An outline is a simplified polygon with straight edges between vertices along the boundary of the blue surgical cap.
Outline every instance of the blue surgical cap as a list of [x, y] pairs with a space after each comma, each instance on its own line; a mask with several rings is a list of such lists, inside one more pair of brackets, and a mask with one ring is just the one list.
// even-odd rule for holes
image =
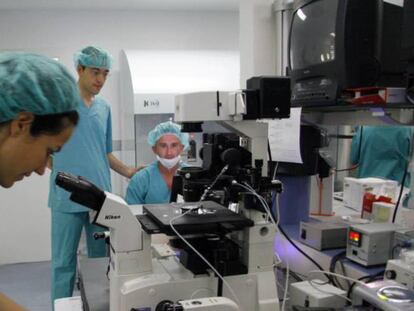
[[170, 121], [162, 123], [161, 123], [157, 125], [154, 129], [149, 132], [147, 140], [148, 142], [151, 146], [155, 146], [155, 145], [160, 138], [164, 135], [169, 134], [175, 135], [180, 141], [183, 146], [184, 144], [184, 148], [187, 148], [189, 144], [189, 135], [186, 133], [181, 133], [181, 127], [177, 124]]
[[74, 54], [74, 62], [76, 69], [79, 65], [87, 67], [100, 68], [110, 70], [112, 65], [112, 59], [108, 52], [98, 47], [89, 46], [79, 51]]
[[72, 75], [59, 62], [41, 55], [19, 52], [8, 52], [6, 53], [0, 53], [0, 123], [14, 119], [18, 113], [23, 111], [30, 112], [37, 115], [41, 115], [61, 113], [76, 109], [80, 102], [78, 87]]

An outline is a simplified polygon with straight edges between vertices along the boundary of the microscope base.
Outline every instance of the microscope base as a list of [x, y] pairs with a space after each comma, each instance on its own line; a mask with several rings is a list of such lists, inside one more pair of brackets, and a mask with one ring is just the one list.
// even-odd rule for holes
[[[130, 310], [133, 308], [147, 310], [154, 310], [161, 301], [169, 300], [174, 302], [182, 300], [217, 296], [217, 278], [209, 275], [202, 275], [196, 276], [182, 266], [175, 257], [170, 257], [163, 260], [153, 259], [153, 272], [138, 276], [120, 276], [110, 273], [110, 311], [116, 311]], [[225, 277], [225, 279], [237, 297], [234, 296], [226, 285], [223, 286], [223, 296], [233, 300], [239, 307], [240, 311], [251, 311], [249, 310], [262, 311], [279, 310], [279, 302], [277, 293], [275, 276], [272, 268], [267, 270], [248, 274]]]

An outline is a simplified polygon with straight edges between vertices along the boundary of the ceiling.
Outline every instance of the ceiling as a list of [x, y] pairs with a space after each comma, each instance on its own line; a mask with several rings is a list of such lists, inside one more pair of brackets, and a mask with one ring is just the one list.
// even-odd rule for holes
[[239, 0], [69, 0], [0, 0], [0, 10], [40, 10], [49, 9], [54, 10], [58, 9], [83, 10], [93, 9], [108, 10], [129, 10], [133, 9], [142, 10], [168, 10], [215, 11], [237, 11]]

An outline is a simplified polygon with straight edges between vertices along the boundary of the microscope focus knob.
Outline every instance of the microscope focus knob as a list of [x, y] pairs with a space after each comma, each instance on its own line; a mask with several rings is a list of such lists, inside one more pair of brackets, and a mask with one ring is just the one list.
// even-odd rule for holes
[[104, 239], [109, 238], [110, 234], [109, 231], [105, 231], [101, 232], [96, 232], [93, 234], [93, 238], [96, 240], [100, 239]]
[[397, 274], [395, 270], [387, 270], [386, 269], [385, 274], [386, 279], [392, 279], [390, 280], [396, 279]]
[[220, 158], [224, 164], [234, 167], [235, 166], [239, 166], [241, 163], [242, 156], [239, 150], [238, 150], [234, 148], [230, 148], [225, 150], [220, 154]]
[[[182, 311], [183, 309], [183, 308], [180, 304], [176, 304], [173, 302], [168, 300], [164, 300], [157, 304], [155, 311]], [[134, 310], [131, 309], [131, 311], [140, 311], [140, 309]]]

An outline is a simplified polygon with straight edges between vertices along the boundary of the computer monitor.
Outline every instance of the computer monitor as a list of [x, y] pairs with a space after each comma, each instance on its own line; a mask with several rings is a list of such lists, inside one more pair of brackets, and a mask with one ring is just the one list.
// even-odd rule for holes
[[291, 78], [292, 100], [292, 106], [315, 106], [336, 105], [344, 89], [374, 86], [404, 86], [404, 69], [400, 57], [401, 31], [403, 7], [380, 0], [298, 0], [295, 4], [289, 39], [289, 70]]
[[401, 58], [408, 61], [414, 61], [414, 0], [405, 0], [404, 3], [403, 24], [402, 29]]

